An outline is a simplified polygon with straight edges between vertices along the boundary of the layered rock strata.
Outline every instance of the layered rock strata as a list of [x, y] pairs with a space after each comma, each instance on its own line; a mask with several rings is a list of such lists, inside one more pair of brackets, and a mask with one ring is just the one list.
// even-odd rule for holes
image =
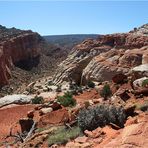
[[98, 81], [102, 81], [111, 80], [111, 79], [115, 74], [120, 73], [128, 73], [131, 68], [139, 65], [147, 63], [148, 43], [148, 36], [146, 35], [147, 23], [145, 27], [144, 25], [144, 33], [142, 33], [141, 28], [142, 28], [143, 31], [143, 27], [142, 27], [136, 30], [129, 33], [121, 34], [114, 34], [106, 35], [102, 36], [97, 39], [89, 39], [84, 41], [80, 44], [74, 47], [72, 51], [67, 58], [67, 59], [60, 64], [54, 77], [53, 80], [55, 84], [59, 84], [65, 81], [74, 81], [78, 84], [86, 84], [87, 81], [91, 80]]
[[26, 70], [30, 69], [34, 66], [38, 64], [39, 60], [40, 52], [40, 47], [39, 45], [41, 41], [42, 40], [40, 35], [31, 31], [22, 31], [14, 28], [8, 29], [2, 26], [0, 26], [0, 86], [4, 86], [2, 85], [8, 84], [8, 81], [11, 76], [11, 70], [13, 66], [16, 66]]

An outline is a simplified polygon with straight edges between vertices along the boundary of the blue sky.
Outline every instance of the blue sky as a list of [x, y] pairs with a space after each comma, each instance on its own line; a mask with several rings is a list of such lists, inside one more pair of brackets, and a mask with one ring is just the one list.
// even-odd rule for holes
[[9, 27], [14, 27], [22, 29], [30, 29], [39, 33], [42, 35], [47, 35], [70, 34], [104, 34], [120, 32], [127, 32], [135, 27], [141, 26], [143, 24], [148, 23], [148, 1], [143, 2], [139, 1], [134, 2], [134, 1], [129, 2], [129, 1], [99, 1], [77, 1], [73, 2], [63, 1], [39, 1], [33, 2], [35, 1], [29, 2], [31, 1], [21, 2], [18, 1], [14, 2], [4, 2], [0, 1], [0, 24]]

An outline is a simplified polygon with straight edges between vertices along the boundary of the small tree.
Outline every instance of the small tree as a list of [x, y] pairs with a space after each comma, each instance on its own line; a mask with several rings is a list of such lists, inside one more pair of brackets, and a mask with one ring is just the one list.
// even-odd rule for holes
[[43, 104], [44, 102], [44, 101], [43, 97], [39, 96], [35, 96], [32, 100], [32, 104]]
[[146, 80], [143, 80], [142, 85], [142, 87], [148, 87], [148, 79], [144, 79]]
[[100, 93], [100, 95], [106, 99], [107, 99], [107, 97], [111, 96], [112, 93], [110, 88], [109, 84], [105, 84], [103, 88]]
[[95, 83], [91, 81], [88, 81], [87, 85], [89, 86], [87, 87], [94, 88], [95, 87]]
[[67, 92], [62, 96], [58, 96], [57, 101], [58, 102], [65, 107], [69, 106], [73, 106], [76, 105], [76, 100], [73, 98], [72, 93], [68, 92]]

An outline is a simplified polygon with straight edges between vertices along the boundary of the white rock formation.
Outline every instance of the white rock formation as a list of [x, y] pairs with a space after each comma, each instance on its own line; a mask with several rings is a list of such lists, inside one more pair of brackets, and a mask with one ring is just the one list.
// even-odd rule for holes
[[12, 95], [10, 95], [0, 98], [0, 107], [5, 106], [11, 104], [25, 104], [30, 103], [30, 102], [32, 98], [33, 97], [25, 95], [19, 94], [18, 95], [16, 94]]

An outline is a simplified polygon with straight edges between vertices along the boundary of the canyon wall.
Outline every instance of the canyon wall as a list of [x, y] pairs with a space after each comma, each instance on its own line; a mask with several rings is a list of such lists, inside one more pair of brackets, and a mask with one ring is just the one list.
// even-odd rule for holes
[[11, 78], [11, 69], [15, 66], [17, 66], [21, 68], [27, 69], [27, 70], [34, 66], [38, 64], [40, 54], [40, 50], [41, 50], [39, 45], [42, 39], [39, 34], [35, 33], [31, 31], [25, 31], [19, 30], [14, 28], [8, 29], [2, 26], [0, 26], [0, 86], [2, 86], [9, 83], [8, 82], [9, 78]]
[[131, 68], [135, 66], [137, 66], [143, 63], [147, 63], [148, 43], [148, 36], [147, 32], [148, 28], [148, 24], [144, 25], [144, 26], [134, 30], [128, 33], [120, 34], [114, 34], [104, 35], [102, 36], [97, 39], [89, 39], [84, 41], [80, 44], [74, 47], [72, 51], [69, 55], [66, 60], [61, 63], [57, 69], [57, 71], [53, 79], [54, 83], [57, 84], [63, 83], [65, 81], [74, 81], [78, 84], [82, 84], [85, 83], [90, 80], [99, 81], [111, 80], [112, 76], [118, 73], [128, 73]]

